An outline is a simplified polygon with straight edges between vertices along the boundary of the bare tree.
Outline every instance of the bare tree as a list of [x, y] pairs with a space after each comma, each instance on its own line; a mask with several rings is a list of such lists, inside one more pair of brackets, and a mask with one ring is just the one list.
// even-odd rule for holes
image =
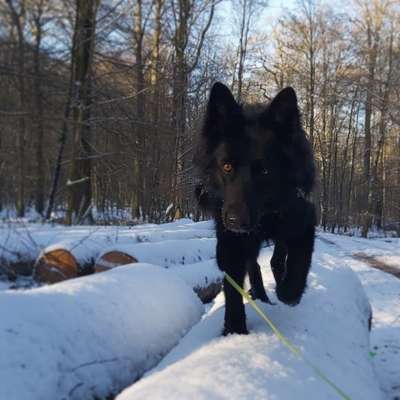
[[237, 66], [237, 78], [233, 82], [233, 86], [237, 85], [237, 95], [238, 101], [242, 101], [243, 82], [245, 70], [245, 66], [249, 43], [250, 35], [255, 28], [255, 20], [267, 5], [267, 1], [257, 0], [234, 0], [232, 4], [239, 26], [239, 42], [237, 51], [238, 55]]
[[19, 110], [22, 114], [19, 120], [19, 130], [16, 137], [17, 139], [16, 146], [18, 153], [17, 192], [16, 207], [18, 216], [23, 217], [25, 213], [25, 195], [26, 173], [26, 161], [25, 157], [26, 151], [26, 132], [27, 122], [26, 118], [23, 114], [28, 111], [27, 106], [25, 75], [25, 38], [26, 8], [25, 0], [16, 1], [6, 0], [9, 10], [13, 26], [16, 30], [17, 34], [17, 45], [18, 69], [17, 74], [19, 97]]
[[90, 109], [92, 103], [91, 90], [93, 57], [95, 40], [96, 18], [99, 0], [77, 0], [76, 7], [76, 17], [72, 58], [74, 92], [72, 96], [73, 128], [73, 158], [70, 171], [68, 184], [69, 188], [69, 199], [67, 221], [70, 224], [85, 221], [91, 221], [92, 191], [91, 183], [92, 179], [91, 156], [93, 152], [92, 143], [92, 128], [90, 119], [91, 115]]

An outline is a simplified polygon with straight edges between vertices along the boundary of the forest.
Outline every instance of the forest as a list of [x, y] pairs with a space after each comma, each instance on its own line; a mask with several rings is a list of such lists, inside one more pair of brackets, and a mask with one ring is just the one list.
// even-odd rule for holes
[[312, 0], [299, 0], [287, 6], [261, 0], [81, 0], [1, 0], [0, 10], [0, 215], [50, 220], [68, 224], [103, 223], [166, 222], [180, 217], [205, 218], [197, 209], [193, 195], [196, 177], [192, 162], [210, 88], [215, 81], [225, 82], [241, 102], [268, 102], [282, 87], [293, 86], [298, 94], [305, 129], [314, 150], [319, 181], [311, 199], [317, 204], [319, 223], [324, 230], [340, 232], [358, 229], [364, 238], [373, 229], [400, 232], [400, 2], [387, 0], [355, 0], [334, 4]]

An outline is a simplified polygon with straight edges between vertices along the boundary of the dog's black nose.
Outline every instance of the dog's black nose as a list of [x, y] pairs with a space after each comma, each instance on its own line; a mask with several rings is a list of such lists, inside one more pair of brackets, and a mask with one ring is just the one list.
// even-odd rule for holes
[[237, 215], [233, 213], [227, 212], [226, 212], [224, 216], [224, 219], [225, 225], [230, 226], [234, 226], [238, 224], [238, 220], [239, 220]]
[[224, 216], [224, 224], [227, 229], [236, 232], [244, 232], [249, 230], [249, 225], [247, 219], [248, 218], [241, 218], [235, 213], [230, 212], [226, 212]]
[[229, 223], [235, 224], [237, 221], [237, 217], [233, 215], [228, 215], [227, 220], [228, 220], [228, 224]]

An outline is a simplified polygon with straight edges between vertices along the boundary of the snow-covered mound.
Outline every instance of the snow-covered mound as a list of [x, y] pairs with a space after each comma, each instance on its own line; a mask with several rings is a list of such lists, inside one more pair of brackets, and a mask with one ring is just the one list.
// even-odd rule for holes
[[[221, 399], [277, 400], [308, 399], [339, 399], [338, 394], [314, 373], [306, 363], [291, 353], [278, 339], [248, 304], [246, 308], [248, 324], [251, 334], [247, 336], [232, 335], [227, 337], [221, 337], [223, 322], [223, 296], [219, 295], [214, 306], [205, 316], [162, 361], [159, 365], [144, 378], [118, 396], [116, 400]], [[277, 306], [259, 304], [289, 340], [301, 349], [307, 359], [318, 366], [325, 374], [353, 399], [376, 400], [381, 398], [380, 389], [370, 363], [368, 321], [370, 314], [370, 306], [359, 280], [350, 269], [337, 264], [337, 259], [324, 255], [320, 258], [317, 254], [314, 259], [312, 271], [309, 278], [309, 287], [300, 305], [292, 308], [277, 302]], [[263, 267], [266, 285], [271, 295], [273, 286], [270, 273]], [[268, 265], [271, 250], [265, 250], [259, 260], [264, 267]]]
[[136, 264], [122, 267], [100, 274], [68, 281], [51, 286], [24, 291], [5, 291], [0, 293], [0, 399], [15, 400], [39, 400], [104, 398], [111, 393], [116, 393], [137, 379], [147, 370], [156, 364], [200, 318], [204, 310], [193, 290], [181, 279], [163, 268], [146, 264]]

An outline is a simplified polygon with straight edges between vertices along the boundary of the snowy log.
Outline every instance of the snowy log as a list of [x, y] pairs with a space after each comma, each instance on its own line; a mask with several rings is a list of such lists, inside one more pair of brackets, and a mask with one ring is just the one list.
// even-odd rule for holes
[[21, 233], [16, 229], [6, 224], [0, 224], [0, 277], [4, 274], [8, 279], [13, 280], [20, 276], [30, 276], [37, 256], [40, 250], [30, 235], [27, 235], [25, 231]]
[[137, 261], [150, 263], [164, 266], [172, 273], [176, 274], [184, 280], [192, 287], [203, 303], [208, 303], [213, 300], [220, 291], [222, 286], [222, 275], [212, 257], [215, 256], [215, 239], [191, 239], [186, 241], [180, 240], [173, 240], [155, 243], [143, 243], [131, 245], [120, 245], [111, 247], [102, 252], [96, 261], [95, 266], [95, 271], [100, 272]]
[[78, 240], [67, 240], [52, 244], [44, 249], [40, 254], [35, 264], [33, 274], [35, 279], [44, 283], [54, 283], [84, 275], [94, 272], [94, 262], [104, 245], [104, 242], [93, 237], [85, 237]]
[[215, 263], [215, 239], [211, 238], [204, 238], [202, 239], [174, 240], [153, 243], [149, 242], [127, 245], [114, 245], [104, 250], [97, 259], [95, 265], [95, 271], [100, 272], [123, 265], [138, 261], [150, 263], [162, 266], [169, 269], [170, 272], [178, 275], [188, 283], [195, 291], [204, 304], [213, 300], [220, 291], [222, 283], [222, 275]]
[[35, 280], [46, 283], [53, 283], [60, 282], [64, 280], [78, 277], [80, 267], [74, 256], [69, 250], [60, 248], [49, 251], [46, 251], [42, 253], [35, 264], [33, 275]]
[[189, 286], [163, 268], [145, 264], [135, 264], [134, 268], [127, 266], [104, 273], [63, 282], [55, 285], [24, 291], [8, 291], [0, 293], [0, 399], [15, 400], [27, 400], [82, 399], [103, 398], [117, 393], [158, 362], [200, 318], [203, 312], [203, 306]]
[[118, 252], [132, 257], [140, 262], [150, 263], [155, 265], [159, 265], [166, 268], [182, 265], [191, 264], [212, 259], [215, 255], [216, 242], [215, 238], [194, 238], [196, 239], [176, 240], [165, 240], [158, 242], [148, 242], [128, 244], [113, 244], [102, 251], [96, 261], [96, 265], [107, 265], [103, 261], [104, 256], [111, 252]]
[[18, 258], [15, 260], [11, 261], [7, 258], [0, 257], [0, 278], [3, 274], [8, 280], [15, 280], [19, 276], [28, 276], [32, 274], [32, 267], [35, 261], [33, 258], [24, 257]]
[[[108, 249], [115, 244], [117, 248], [124, 245], [128, 247], [138, 244], [169, 240], [178, 244], [180, 248], [185, 249], [184, 243], [193, 239], [213, 238], [215, 234], [212, 222], [208, 221], [197, 223], [185, 219], [162, 225], [148, 224], [132, 227], [117, 227], [107, 226], [103, 227], [83, 226], [76, 226], [72, 229], [64, 226], [40, 224], [18, 224], [14, 225], [0, 224], [0, 276], [5, 274], [10, 280], [22, 275], [31, 276], [35, 264], [43, 255], [56, 250], [63, 250], [70, 253], [78, 266], [79, 274], [93, 272], [93, 266], [96, 259], [103, 250]], [[193, 254], [192, 259], [189, 249], [186, 253], [180, 254], [175, 251], [175, 256], [166, 259], [155, 263], [164, 266], [201, 261], [209, 258], [200, 254]], [[59, 281], [65, 272], [61, 267], [58, 272], [51, 263], [46, 272], [46, 275], [51, 275], [50, 282]], [[41, 259], [45, 266], [48, 261]], [[162, 254], [159, 254], [157, 260], [161, 259]], [[144, 245], [144, 249], [149, 247]]]
[[175, 274], [182, 278], [186, 283], [192, 287], [203, 303], [210, 303], [220, 292], [222, 288], [223, 274], [218, 268], [215, 259], [206, 261], [188, 265], [174, 267], [169, 269], [170, 273]]
[[[216, 298], [214, 306], [153, 371], [119, 395], [116, 400], [159, 399], [191, 399], [202, 400], [227, 399], [300, 400], [313, 399], [336, 400], [340, 398], [334, 389], [316, 375], [309, 365], [288, 350], [247, 303], [246, 308], [249, 335], [233, 335], [222, 337], [224, 306], [223, 295]], [[290, 341], [300, 348], [305, 357], [318, 367], [336, 384], [353, 399], [376, 400], [381, 398], [379, 386], [372, 367], [369, 352], [369, 337], [368, 322], [370, 315], [370, 306], [358, 278], [350, 269], [336, 265], [338, 259], [328, 257], [315, 261], [309, 279], [309, 287], [300, 305], [293, 307], [284, 306], [272, 296], [274, 286], [270, 273], [265, 272], [269, 261], [270, 251], [264, 250], [259, 260], [264, 269], [264, 279], [271, 298], [278, 305], [272, 306], [258, 303]]]
[[110, 250], [105, 252], [99, 257], [97, 259], [95, 263], [94, 269], [96, 273], [103, 272], [119, 266], [130, 264], [138, 262], [136, 258], [130, 255], [125, 252], [118, 250]]

